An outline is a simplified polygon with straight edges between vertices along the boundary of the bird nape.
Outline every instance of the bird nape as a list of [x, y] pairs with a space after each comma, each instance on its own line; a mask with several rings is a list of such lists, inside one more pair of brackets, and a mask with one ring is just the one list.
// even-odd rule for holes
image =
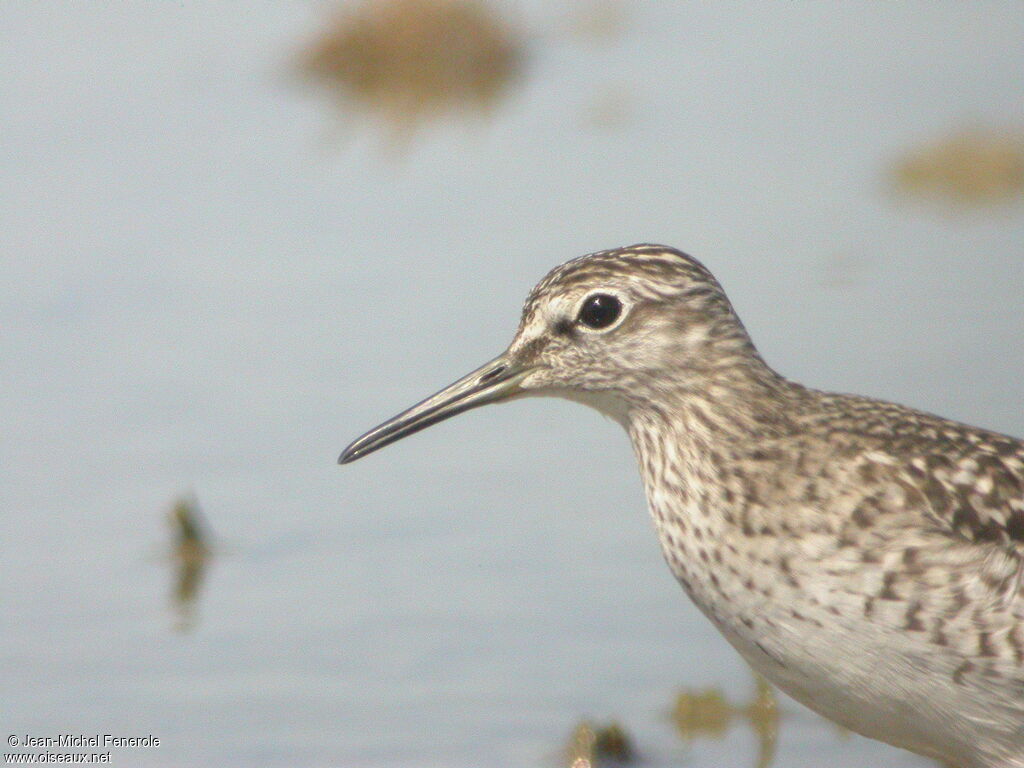
[[649, 507], [667, 561], [682, 587], [752, 667], [800, 702], [853, 731], [963, 768], [1024, 768], [1024, 442], [879, 400], [816, 391], [786, 379], [764, 363], [715, 277], [695, 259], [664, 245], [636, 245], [582, 256], [554, 269], [530, 292], [511, 346], [500, 356], [354, 441], [339, 458], [345, 464], [439, 421], [477, 406], [525, 396], [556, 395], [587, 404], [621, 422], [634, 445]]

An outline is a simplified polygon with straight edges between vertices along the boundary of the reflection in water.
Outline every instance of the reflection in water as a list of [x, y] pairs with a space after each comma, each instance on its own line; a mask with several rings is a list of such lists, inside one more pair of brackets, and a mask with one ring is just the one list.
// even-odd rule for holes
[[711, 689], [695, 692], [684, 691], [678, 695], [672, 715], [679, 734], [688, 742], [702, 737], [722, 740], [737, 718], [746, 721], [758, 737], [759, 745], [757, 768], [767, 768], [773, 760], [777, 743], [779, 714], [776, 699], [770, 686], [761, 676], [756, 676], [756, 695], [749, 704], [739, 706], [730, 704], [719, 690]]
[[367, 0], [356, 10], [336, 18], [302, 56], [302, 69], [344, 99], [345, 103], [380, 116], [397, 134], [405, 134], [429, 118], [468, 108], [485, 111], [504, 95], [520, 70], [524, 54], [521, 36], [481, 0]]
[[186, 632], [194, 628], [197, 620], [196, 607], [198, 597], [212, 553], [205, 525], [201, 521], [201, 515], [194, 499], [180, 499], [175, 504], [169, 516], [174, 536], [171, 553], [174, 576], [172, 600], [176, 615], [175, 629]]
[[571, 768], [592, 768], [603, 765], [621, 765], [631, 761], [636, 757], [632, 741], [621, 725], [614, 721], [603, 727], [597, 727], [587, 721], [582, 721], [574, 730], [567, 749], [567, 765]]
[[903, 193], [914, 196], [944, 198], [958, 204], [981, 204], [1001, 201], [1024, 194], [1024, 137], [1022, 133], [968, 130], [915, 150], [895, 165], [892, 175], [896, 188]]

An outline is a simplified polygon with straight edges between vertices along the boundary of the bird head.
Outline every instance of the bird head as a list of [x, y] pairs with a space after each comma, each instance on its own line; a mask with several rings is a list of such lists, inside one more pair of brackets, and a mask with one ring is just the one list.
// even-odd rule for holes
[[702, 264], [675, 249], [658, 245], [637, 245], [585, 255], [553, 269], [531, 292], [525, 304], [517, 333], [505, 352], [459, 380], [361, 436], [342, 452], [339, 463], [348, 463], [401, 438], [454, 415], [485, 404], [534, 395], [555, 395], [582, 402], [625, 424], [631, 410], [707, 384], [716, 373], [760, 359], [718, 282]]

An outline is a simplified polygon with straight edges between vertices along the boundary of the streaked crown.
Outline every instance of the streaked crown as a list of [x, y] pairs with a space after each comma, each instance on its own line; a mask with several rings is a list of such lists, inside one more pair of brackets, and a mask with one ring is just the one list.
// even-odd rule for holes
[[[578, 399], [578, 392], [620, 393], [632, 399], [672, 388], [700, 387], [704, 379], [738, 367], [762, 369], [762, 362], [718, 281], [699, 261], [669, 246], [640, 244], [578, 257], [552, 270], [530, 293], [510, 353], [536, 366], [536, 372], [524, 381], [523, 390], [548, 390]], [[607, 304], [617, 308], [617, 315], [600, 327], [588, 322], [588, 313], [603, 300], [606, 306], [603, 318], [611, 317]]]

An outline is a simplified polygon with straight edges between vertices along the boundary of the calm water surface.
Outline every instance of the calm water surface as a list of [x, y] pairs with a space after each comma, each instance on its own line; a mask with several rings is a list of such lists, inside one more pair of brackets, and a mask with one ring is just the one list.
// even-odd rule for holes
[[[389, 146], [373, 116], [350, 109], [294, 76], [293, 59], [330, 15], [320, 3], [8, 2], [0, 10], [2, 216], [0, 505], [5, 531], [0, 548], [0, 729], [15, 734], [98, 733], [159, 736], [160, 749], [114, 752], [115, 766], [551, 766], [580, 717], [624, 722], [648, 766], [754, 766], [757, 737], [740, 723], [719, 739], [681, 740], [667, 715], [678, 691], [712, 687], [741, 702], [754, 690], [748, 670], [675, 585], [659, 555], [626, 438], [612, 423], [569, 403], [532, 401], [471, 413], [342, 470], [334, 459], [350, 438], [499, 352], [511, 337], [525, 293], [553, 264], [585, 252], [641, 240], [669, 242], [701, 257], [720, 277], [766, 357], [785, 374], [817, 386], [892, 398], [1004, 432], [1024, 435], [1024, 206], [1019, 199], [966, 209], [898, 198], [886, 190], [886, 168], [907, 149], [962, 127], [1024, 123], [1024, 11], [1019, 3], [748, 7], [665, 3], [626, 4], [620, 32], [593, 40], [565, 31], [580, 5], [534, 2], [502, 7], [527, 36], [525, 70], [503, 100], [481, 115], [422, 124], [402, 147]], [[922, 766], [926, 762], [842, 732], [785, 698], [776, 766]], [[187, 632], [176, 609], [166, 513], [177, 495], [193, 491], [218, 541]], [[592, 119], [611, 103], [616, 120]]]

